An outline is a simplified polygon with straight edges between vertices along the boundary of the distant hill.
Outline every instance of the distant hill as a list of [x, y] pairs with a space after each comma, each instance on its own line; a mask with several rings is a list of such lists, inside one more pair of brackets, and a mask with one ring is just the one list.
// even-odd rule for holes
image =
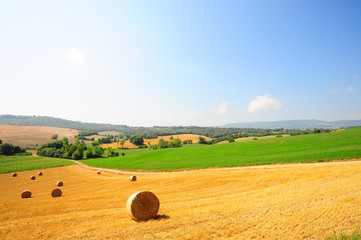
[[245, 122], [233, 123], [220, 126], [220, 127], [235, 128], [263, 128], [270, 129], [276, 128], [293, 129], [302, 129], [309, 128], [307, 129], [322, 128], [343, 128], [361, 126], [361, 120], [350, 120], [330, 121], [330, 122], [319, 120], [289, 120], [287, 121], [275, 121], [253, 122]]
[[7, 115], [0, 115], [0, 125], [33, 126], [44, 126], [66, 128], [80, 130], [91, 129], [98, 132], [105, 131], [113, 131], [117, 132], [121, 135], [141, 135], [145, 138], [149, 139], [156, 138], [159, 136], [166, 136], [180, 134], [192, 134], [203, 135], [211, 138], [215, 138], [243, 132], [250, 133], [258, 133], [262, 132], [266, 136], [268, 131], [261, 129], [248, 129], [232, 128], [185, 126], [173, 126], [169, 127], [165, 126], [143, 127], [133, 127], [125, 125], [104, 124], [98, 123], [86, 123], [78, 121], [74, 121], [51, 117], [45, 116], [29, 116]]
[[216, 138], [238, 133], [244, 133], [262, 136], [265, 136], [271, 134], [273, 129], [281, 128], [286, 129], [298, 129], [331, 128], [343, 128], [357, 126], [361, 126], [361, 120], [349, 120], [329, 122], [318, 120], [296, 120], [288, 121], [250, 122], [227, 124], [222, 126], [214, 127], [184, 126], [175, 126], [133, 127], [125, 125], [120, 125], [96, 123], [87, 123], [78, 121], [74, 121], [45, 116], [28, 116], [6, 115], [0, 115], [0, 125], [31, 126], [42, 126], [66, 128], [80, 130], [91, 129], [98, 132], [103, 131], [115, 131], [122, 135], [141, 135], [145, 138], [149, 139], [156, 138], [159, 136], [166, 136], [178, 134], [194, 134], [203, 135], [212, 138]]

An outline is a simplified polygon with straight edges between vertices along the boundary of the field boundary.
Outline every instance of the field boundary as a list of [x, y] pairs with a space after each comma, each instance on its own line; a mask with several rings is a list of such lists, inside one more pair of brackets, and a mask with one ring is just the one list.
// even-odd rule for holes
[[163, 171], [130, 171], [118, 169], [107, 168], [99, 167], [95, 167], [91, 166], [79, 161], [71, 160], [74, 162], [80, 167], [85, 169], [98, 170], [117, 174], [126, 175], [136, 175], [134, 174], [143, 175], [161, 174], [172, 173], [183, 172], [188, 171], [186, 172], [209, 171], [228, 171], [244, 169], [272, 169], [276, 168], [299, 167], [306, 167], [318, 165], [319, 166], [332, 164], [333, 165], [346, 164], [352, 162], [357, 162], [361, 164], [361, 157], [356, 159], [352, 159], [336, 160], [324, 162], [297, 163], [273, 164], [257, 165], [249, 166], [229, 167], [211, 168], [197, 169], [185, 170]]

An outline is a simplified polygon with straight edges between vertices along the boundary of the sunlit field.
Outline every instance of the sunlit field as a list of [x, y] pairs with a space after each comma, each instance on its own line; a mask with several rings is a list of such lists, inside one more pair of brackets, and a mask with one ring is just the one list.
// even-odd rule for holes
[[[103, 172], [97, 175], [95, 170], [83, 169], [76, 165], [42, 170], [43, 175], [32, 182], [29, 177], [36, 174], [37, 170], [18, 172], [18, 177], [13, 178], [10, 173], [0, 175], [0, 239], [191, 239], [323, 239], [336, 233], [350, 233], [361, 223], [361, 194], [359, 184], [361, 180], [361, 163], [357, 161], [343, 162], [248, 167], [229, 169], [213, 169], [167, 173], [139, 174], [136, 182], [129, 182], [129, 176]], [[156, 194], [160, 201], [160, 210], [156, 219], [137, 223], [128, 216], [125, 209], [126, 202], [130, 195], [140, 190], [149, 190]], [[64, 181], [63, 196], [59, 198], [51, 198], [50, 193], [56, 186], [56, 181]], [[32, 191], [33, 195], [31, 199], [20, 199], [20, 193], [26, 189]]]
[[317, 162], [337, 160], [357, 158], [361, 158], [361, 128], [354, 128], [335, 132], [295, 136], [279, 138], [260, 139], [256, 140], [213, 145], [201, 145], [197, 144], [178, 148], [154, 150], [145, 151], [135, 154], [104, 159], [95, 159], [83, 160], [83, 162], [89, 165], [101, 167], [136, 170], [140, 169], [145, 170], [155, 170], [162, 171], [186, 169], [196, 169], [214, 167], [228, 167], [252, 165], [284, 163], [307, 162]]

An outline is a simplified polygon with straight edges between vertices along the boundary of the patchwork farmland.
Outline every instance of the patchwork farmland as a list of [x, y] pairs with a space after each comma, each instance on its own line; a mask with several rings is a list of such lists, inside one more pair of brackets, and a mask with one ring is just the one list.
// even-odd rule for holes
[[[1, 156], [0, 193], [0, 239], [22, 239], [26, 238], [43, 239], [254, 239], [325, 239], [335, 233], [351, 233], [358, 227], [361, 220], [361, 193], [359, 185], [361, 174], [360, 144], [359, 139], [361, 127], [348, 130], [330, 133], [266, 139], [215, 145], [193, 145], [175, 149], [150, 150], [118, 157], [93, 159], [78, 161], [76, 165], [57, 167], [65, 163], [74, 164], [71, 160], [28, 156]], [[127, 215], [126, 205], [128, 198], [133, 194], [142, 190], [154, 192], [160, 202], [160, 210], [154, 219], [137, 222]], [[142, 169], [142, 171], [128, 171], [103, 168], [107, 164], [114, 164], [122, 169]], [[61, 196], [55, 198], [50, 195], [55, 188], [61, 189]], [[31, 198], [20, 198], [25, 189], [31, 192]], [[41, 162], [42, 176], [38, 175], [39, 169], [32, 168]], [[184, 171], [191, 163], [197, 170]], [[157, 169], [160, 163], [162, 172], [145, 172]], [[239, 166], [269, 163], [274, 165]], [[100, 164], [95, 168], [84, 164]], [[136, 175], [136, 180], [130, 181], [132, 175]], [[35, 180], [31, 180], [30, 176], [36, 176]], [[268, 158], [269, 162], [259, 160]], [[301, 160], [310, 163], [300, 163]], [[13, 177], [15, 171], [17, 176]]]

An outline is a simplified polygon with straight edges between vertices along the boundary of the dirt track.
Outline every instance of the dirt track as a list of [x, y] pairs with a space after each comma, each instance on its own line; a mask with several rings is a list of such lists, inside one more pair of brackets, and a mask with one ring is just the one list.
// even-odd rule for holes
[[[361, 164], [358, 160], [343, 163], [301, 164], [288, 167], [266, 166], [231, 169], [219, 169], [150, 174], [139, 175], [137, 182], [129, 182], [128, 176], [106, 172], [98, 175], [95, 170], [72, 166], [42, 170], [44, 177], [37, 176], [37, 180], [31, 181], [29, 176], [39, 171], [18, 172], [18, 178], [12, 178], [10, 174], [0, 174], [0, 239], [166, 239], [296, 239], [323, 239], [337, 230], [350, 231], [361, 223]], [[157, 195], [161, 203], [161, 208], [157, 219], [144, 222], [135, 222], [128, 217], [125, 210], [126, 201], [130, 195], [139, 190], [150, 190]], [[64, 181], [63, 191], [64, 195], [59, 198], [51, 198], [50, 193], [58, 180]], [[20, 194], [26, 188], [33, 192], [32, 199], [21, 199]]]

